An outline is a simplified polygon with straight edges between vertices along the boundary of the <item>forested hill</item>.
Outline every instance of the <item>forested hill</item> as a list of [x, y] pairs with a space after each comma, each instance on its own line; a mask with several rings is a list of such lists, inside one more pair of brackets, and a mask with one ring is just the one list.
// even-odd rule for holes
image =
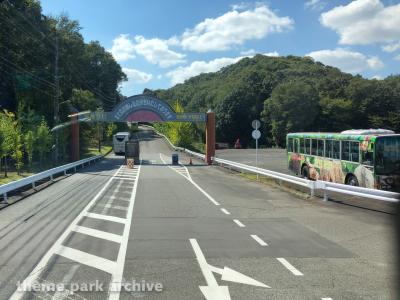
[[383, 80], [370, 80], [342, 72], [338, 69], [315, 62], [311, 58], [290, 56], [284, 57], [270, 57], [259, 55], [252, 58], [246, 58], [215, 73], [202, 74], [166, 90], [144, 91], [172, 102], [178, 100], [182, 103], [186, 111], [206, 111], [210, 108], [217, 113], [217, 141], [233, 143], [239, 137], [244, 144], [250, 143], [251, 119], [261, 118], [263, 122], [263, 139], [261, 144], [284, 145], [284, 138], [287, 132], [302, 131], [339, 131], [351, 128], [386, 128], [400, 131], [400, 76], [391, 76]]

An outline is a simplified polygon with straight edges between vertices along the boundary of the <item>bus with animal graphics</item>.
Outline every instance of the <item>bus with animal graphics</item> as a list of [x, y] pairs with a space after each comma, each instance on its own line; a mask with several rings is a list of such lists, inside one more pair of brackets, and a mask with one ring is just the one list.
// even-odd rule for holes
[[320, 180], [357, 186], [399, 192], [400, 190], [400, 134], [395, 134], [393, 131], [384, 129], [370, 129], [368, 130], [348, 130], [338, 133], [288, 133], [286, 139], [288, 166], [291, 171], [305, 178], [312, 180]]

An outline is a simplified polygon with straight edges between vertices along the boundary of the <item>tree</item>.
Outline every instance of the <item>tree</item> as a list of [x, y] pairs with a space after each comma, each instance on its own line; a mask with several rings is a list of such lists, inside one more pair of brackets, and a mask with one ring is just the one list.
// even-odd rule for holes
[[264, 107], [263, 120], [271, 122], [272, 136], [275, 143], [279, 146], [284, 146], [286, 134], [289, 132], [298, 131], [304, 131], [314, 129], [312, 125], [319, 111], [319, 97], [317, 91], [309, 84], [299, 81], [290, 81], [292, 82], [283, 83], [277, 86], [273, 91], [270, 98], [265, 101]]
[[28, 167], [31, 168], [33, 159], [34, 148], [35, 144], [35, 136], [33, 131], [31, 130], [29, 130], [24, 136], [24, 148], [27, 155], [28, 161]]
[[15, 122], [14, 121], [13, 132], [13, 147], [11, 156], [13, 159], [15, 163], [15, 167], [17, 171], [17, 174], [20, 175], [20, 172], [23, 166], [23, 153], [22, 149], [23, 145], [21, 130], [21, 129], [20, 125]]
[[42, 120], [36, 131], [36, 147], [35, 147], [39, 155], [40, 165], [44, 164], [43, 163], [43, 159], [45, 154], [49, 152], [51, 148], [52, 136], [50, 132], [50, 130], [44, 118], [42, 118]]
[[15, 117], [13, 113], [6, 111], [2, 112], [4, 113], [0, 113], [0, 121], [1, 143], [1, 158], [4, 159], [4, 176], [8, 178], [8, 170], [7, 157], [13, 153], [14, 142], [13, 138], [15, 137]]
[[106, 128], [106, 132], [105, 133], [108, 140], [112, 140], [113, 135], [117, 129], [117, 127], [115, 123], [109, 123]]

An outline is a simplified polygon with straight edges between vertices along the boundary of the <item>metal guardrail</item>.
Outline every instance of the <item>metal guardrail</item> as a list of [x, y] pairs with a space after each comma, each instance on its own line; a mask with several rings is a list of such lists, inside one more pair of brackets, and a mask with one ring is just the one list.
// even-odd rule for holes
[[[395, 203], [399, 202], [400, 194], [398, 193], [380, 190], [353, 186], [317, 180], [315, 181], [291, 175], [281, 173], [244, 164], [214, 157], [212, 157], [213, 163], [228, 166], [235, 169], [244, 170], [257, 174], [273, 178], [278, 180], [283, 181], [310, 189], [310, 194], [313, 198], [315, 191], [319, 190], [323, 192], [323, 197], [324, 201], [328, 201], [329, 192], [331, 192], [371, 199]], [[166, 136], [156, 131], [156, 133], [166, 139], [173, 149], [183, 151], [188, 154], [203, 160], [205, 159], [205, 155], [203, 154], [179, 147], [174, 146]]]
[[77, 167], [85, 165], [100, 159], [103, 158], [103, 155], [98, 155], [71, 163], [53, 168], [30, 176], [25, 178], [14, 181], [0, 186], [0, 195], [3, 194], [3, 201], [7, 202], [7, 193], [32, 184], [32, 188], [36, 188], [36, 182], [47, 178], [52, 181], [54, 176], [57, 174], [64, 173], [66, 176], [67, 171], [72, 169], [76, 172]]
[[[315, 196], [315, 191], [319, 190], [323, 192], [323, 199], [328, 201], [329, 192], [331, 192], [371, 199], [395, 203], [399, 202], [400, 194], [398, 193], [380, 190], [353, 186], [342, 184], [323, 181], [315, 181], [302, 178], [269, 170], [243, 164], [219, 158], [214, 157], [213, 162], [217, 164], [228, 166], [240, 170], [245, 170], [257, 174], [273, 178], [278, 180], [305, 187], [310, 189], [311, 196]], [[204, 159], [204, 154], [197, 153], [186, 149], [184, 150], [189, 154]]]

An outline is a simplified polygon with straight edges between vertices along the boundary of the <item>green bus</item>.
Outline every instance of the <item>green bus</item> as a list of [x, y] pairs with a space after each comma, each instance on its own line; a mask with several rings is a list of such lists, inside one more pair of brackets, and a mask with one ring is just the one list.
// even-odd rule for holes
[[286, 139], [288, 163], [288, 168], [298, 175], [313, 180], [322, 180], [326, 181], [370, 188], [400, 192], [400, 134], [396, 134], [392, 131], [383, 129], [371, 129], [369, 130], [347, 130], [340, 133], [288, 133]]

